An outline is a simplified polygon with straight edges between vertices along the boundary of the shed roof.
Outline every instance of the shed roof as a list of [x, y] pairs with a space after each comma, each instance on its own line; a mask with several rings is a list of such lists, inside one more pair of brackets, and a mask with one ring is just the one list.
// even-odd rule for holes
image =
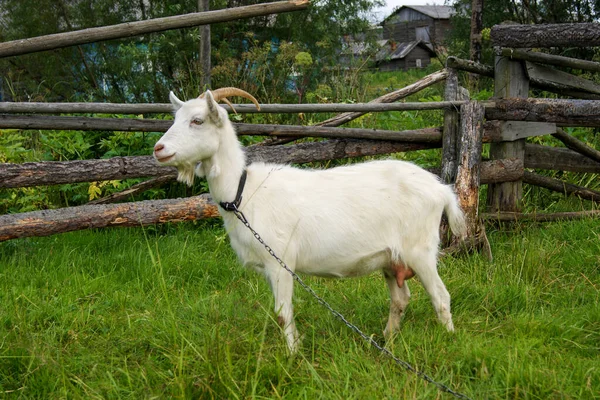
[[[426, 6], [418, 5], [406, 5], [400, 7], [393, 12], [390, 16], [396, 14], [404, 8], [409, 8], [435, 19], [448, 19], [455, 14], [455, 10], [452, 6], [438, 5], [424, 5]], [[390, 17], [388, 16], [386, 19]]]
[[[435, 56], [435, 52], [432, 47], [428, 44], [420, 40], [417, 41], [405, 42], [397, 44], [397, 46], [393, 52], [391, 52], [384, 47], [377, 55], [376, 60], [381, 61], [385, 59], [394, 60], [402, 59], [408, 56], [414, 48], [418, 46], [423, 48], [427, 50], [431, 55], [431, 56]], [[387, 40], [385, 44], [387, 45]]]

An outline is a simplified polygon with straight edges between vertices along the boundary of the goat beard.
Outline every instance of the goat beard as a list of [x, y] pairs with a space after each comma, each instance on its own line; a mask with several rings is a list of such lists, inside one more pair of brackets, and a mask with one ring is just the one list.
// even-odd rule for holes
[[186, 164], [187, 165], [181, 165], [177, 166], [178, 172], [177, 181], [187, 184], [188, 186], [192, 186], [194, 181], [195, 171], [195, 166]]

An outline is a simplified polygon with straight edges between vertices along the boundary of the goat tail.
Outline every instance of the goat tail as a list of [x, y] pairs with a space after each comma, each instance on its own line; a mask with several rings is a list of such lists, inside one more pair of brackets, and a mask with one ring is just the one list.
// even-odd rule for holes
[[462, 239], [466, 237], [467, 228], [464, 214], [462, 210], [459, 205], [457, 196], [453, 190], [450, 186], [445, 186], [446, 191], [446, 201], [444, 206], [444, 210], [448, 218], [449, 224], [452, 231], [455, 235]]

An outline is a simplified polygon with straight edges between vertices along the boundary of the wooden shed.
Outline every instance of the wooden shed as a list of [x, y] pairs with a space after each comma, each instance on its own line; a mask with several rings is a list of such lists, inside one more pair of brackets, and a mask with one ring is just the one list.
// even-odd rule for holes
[[454, 13], [454, 7], [435, 5], [433, 6], [403, 6], [398, 8], [382, 22], [383, 34], [383, 39], [388, 41], [389, 45], [382, 50], [389, 52], [378, 55], [378, 63], [380, 69], [386, 71], [419, 67], [426, 67], [436, 55], [436, 51], [443, 43], [451, 27], [450, 18]]
[[[399, 44], [389, 41], [379, 54], [377, 62], [378, 66], [381, 71], [387, 71], [406, 70], [412, 68], [425, 68], [430, 64], [431, 60], [436, 54], [431, 45], [420, 40], [405, 42]], [[387, 50], [388, 46], [391, 49]]]

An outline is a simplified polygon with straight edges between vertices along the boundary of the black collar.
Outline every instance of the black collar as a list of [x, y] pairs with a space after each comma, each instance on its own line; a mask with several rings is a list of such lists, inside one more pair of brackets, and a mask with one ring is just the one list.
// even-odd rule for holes
[[240, 178], [237, 193], [234, 202], [220, 202], [219, 205], [226, 211], [237, 211], [241, 203], [242, 199], [242, 194], [245, 184], [247, 175], [247, 171], [248, 170], [244, 169]]

